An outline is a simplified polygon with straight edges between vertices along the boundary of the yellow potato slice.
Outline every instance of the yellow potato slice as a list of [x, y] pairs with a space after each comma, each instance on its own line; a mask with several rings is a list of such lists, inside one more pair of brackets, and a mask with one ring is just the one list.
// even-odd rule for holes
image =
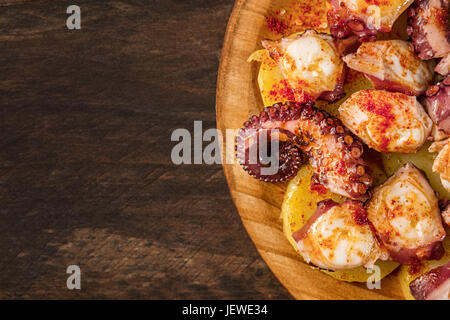
[[[289, 183], [282, 206], [283, 229], [286, 237], [298, 254], [299, 252], [296, 243], [292, 236], [293, 232], [299, 230], [316, 210], [318, 201], [330, 198], [337, 202], [343, 202], [346, 198], [335, 194], [328, 191], [324, 194], [320, 194], [315, 191], [311, 191], [310, 186], [310, 182], [313, 171], [311, 165], [304, 165], [299, 171], [296, 177]], [[364, 267], [354, 269], [335, 271], [320, 270], [337, 279], [350, 282], [366, 282], [371, 275]], [[375, 264], [380, 267], [382, 279], [398, 267], [398, 263], [387, 261], [379, 261]]]
[[271, 106], [276, 103], [289, 101], [288, 97], [286, 94], [289, 89], [283, 75], [276, 62], [270, 57], [269, 53], [266, 49], [262, 49], [255, 52], [249, 57], [248, 62], [254, 61], [261, 62], [257, 80], [264, 106]]
[[[439, 260], [428, 260], [422, 262], [423, 267], [418, 274], [412, 274], [409, 272], [411, 267], [405, 265], [401, 266], [398, 276], [401, 285], [402, 291], [406, 299], [410, 300], [414, 300], [414, 298], [411, 294], [409, 284], [414, 280], [425, 273], [433, 269], [443, 265], [450, 261], [450, 238], [447, 236], [443, 243], [445, 250], [445, 255]], [[447, 229], [447, 234], [449, 231]]]

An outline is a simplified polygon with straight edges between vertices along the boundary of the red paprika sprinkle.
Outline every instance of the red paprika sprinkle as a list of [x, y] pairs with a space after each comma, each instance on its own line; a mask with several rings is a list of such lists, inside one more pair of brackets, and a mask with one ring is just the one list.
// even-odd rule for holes
[[423, 266], [421, 262], [420, 261], [416, 261], [410, 265], [408, 269], [408, 273], [411, 275], [413, 275], [418, 274], [421, 270]]
[[267, 21], [267, 25], [270, 31], [274, 32], [276, 34], [283, 34], [284, 32], [288, 27], [288, 26], [284, 24], [284, 22], [278, 19], [271, 17], [269, 17], [265, 20]]
[[320, 194], [326, 194], [327, 190], [323, 185], [319, 184], [315, 184], [311, 183], [310, 188], [311, 191], [314, 191]]
[[354, 219], [356, 224], [362, 226], [370, 224], [367, 216], [367, 212], [365, 210], [358, 208], [353, 213]]

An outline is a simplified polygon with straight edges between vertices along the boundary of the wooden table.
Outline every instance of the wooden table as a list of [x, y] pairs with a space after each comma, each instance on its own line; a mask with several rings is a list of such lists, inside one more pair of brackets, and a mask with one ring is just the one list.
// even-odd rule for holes
[[[170, 141], [171, 132], [178, 127], [193, 130], [193, 120], [203, 120], [204, 129], [215, 127], [215, 90], [220, 51], [227, 21], [233, 5], [233, 0], [114, 0], [79, 0], [70, 2], [49, 0], [1, 0], [0, 6], [0, 298], [86, 298], [189, 299], [290, 298], [259, 256], [244, 230], [232, 201], [220, 166], [194, 165], [175, 166], [171, 163], [170, 152], [175, 143]], [[81, 7], [81, 30], [67, 30], [67, 7], [70, 3]], [[66, 268], [74, 264], [81, 267], [81, 290], [68, 290]]]

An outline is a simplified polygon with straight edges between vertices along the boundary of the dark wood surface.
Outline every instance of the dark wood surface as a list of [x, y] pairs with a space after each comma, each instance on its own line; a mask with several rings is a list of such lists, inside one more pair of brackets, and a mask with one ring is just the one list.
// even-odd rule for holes
[[[172, 165], [170, 157], [172, 131], [177, 128], [193, 129], [193, 120], [203, 120], [204, 128], [215, 127], [215, 90], [220, 51], [227, 21], [233, 5], [232, 0], [81, 0], [73, 1], [35, 0], [0, 0], [0, 298], [66, 298], [207, 299], [291, 298], [261, 259], [247, 235], [233, 204], [220, 166]], [[67, 7], [70, 3], [80, 5], [82, 13], [82, 30], [68, 30], [65, 25]], [[81, 291], [66, 289], [66, 267], [72, 264], [80, 265], [82, 273]]]

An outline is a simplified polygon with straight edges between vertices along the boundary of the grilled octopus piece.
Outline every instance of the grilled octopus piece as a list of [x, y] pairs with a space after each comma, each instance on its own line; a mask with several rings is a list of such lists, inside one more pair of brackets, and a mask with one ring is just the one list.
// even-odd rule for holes
[[372, 197], [366, 206], [368, 217], [374, 228], [380, 240], [389, 253], [391, 259], [403, 264], [413, 264], [425, 259], [440, 259], [444, 253], [442, 242], [446, 235], [441, 219], [438, 200], [433, 190], [424, 176], [414, 165], [407, 163], [383, 184], [375, 189]]
[[[301, 151], [293, 144], [288, 141], [281, 141], [269, 130], [264, 130], [265, 136], [262, 136], [263, 130], [251, 130], [252, 131], [243, 132], [237, 139], [238, 142], [243, 144], [237, 145], [237, 153], [238, 161], [251, 176], [265, 182], [280, 182], [292, 178], [296, 174], [303, 162]], [[278, 164], [278, 168], [275, 173], [264, 173], [263, 168], [268, 165], [262, 164], [262, 159], [261, 152], [262, 148], [266, 148], [266, 150], [270, 150], [272, 146], [272, 139], [278, 139], [278, 144], [279, 143], [277, 155], [279, 163]], [[254, 148], [256, 157], [253, 161], [250, 155], [252, 148], [252, 144]], [[244, 137], [245, 135], [251, 144], [244, 146]]]
[[[259, 115], [252, 116], [239, 131], [236, 142], [237, 159], [250, 174], [259, 179], [275, 182], [291, 178], [301, 164], [298, 156], [291, 157], [288, 153], [282, 153], [287, 144], [305, 153], [308, 157], [315, 173], [312, 179], [314, 184], [321, 184], [332, 192], [355, 199], [365, 199], [369, 197], [372, 180], [369, 167], [362, 157], [363, 143], [342, 125], [341, 121], [314, 107], [313, 103], [288, 102], [284, 104], [275, 104], [274, 106], [265, 108]], [[272, 132], [278, 130], [277, 134], [271, 134], [271, 139], [278, 139], [281, 146], [280, 161], [287, 169], [281, 168], [277, 173], [269, 177], [259, 176], [257, 168], [262, 166], [260, 159], [256, 157], [256, 163], [250, 165], [249, 149], [256, 143], [258, 134], [268, 130]]]
[[357, 0], [327, 0], [328, 6], [328, 12], [327, 16], [331, 34], [337, 38], [344, 38], [353, 35], [359, 36], [360, 41], [374, 41], [378, 32], [390, 32], [395, 21], [406, 9], [414, 0], [385, 0], [379, 1]]
[[[450, 140], [449, 139], [442, 141], [443, 147], [440, 149], [438, 154], [433, 163], [432, 168], [433, 172], [439, 173], [442, 185], [446, 190], [450, 192]], [[435, 146], [438, 143], [434, 143]]]
[[444, 200], [439, 201], [439, 205], [441, 209], [441, 215], [444, 223], [449, 227], [450, 227], [450, 200], [446, 199], [442, 199]]
[[450, 51], [450, 34], [448, 24], [448, 16], [449, 0], [416, 0], [412, 6], [408, 10], [408, 24], [407, 31], [412, 40], [416, 52], [421, 59], [426, 60], [444, 57], [448, 55]]
[[401, 92], [408, 95], [421, 95], [426, 91], [434, 76], [433, 65], [429, 62], [421, 60], [416, 56], [410, 43], [400, 40], [388, 40], [384, 41], [367, 42], [362, 44], [355, 53], [347, 55], [342, 58], [349, 68], [363, 73], [373, 84], [376, 89]]
[[378, 241], [370, 225], [362, 202], [353, 200], [348, 200], [343, 203], [339, 204], [330, 199], [318, 203], [317, 210], [304, 226], [299, 230], [293, 233], [293, 237], [297, 243], [298, 248], [306, 262], [321, 268], [329, 270], [338, 270], [355, 268], [361, 266], [372, 267], [378, 258], [382, 257], [387, 258], [385, 253], [381, 249]]
[[432, 119], [438, 130], [442, 131], [445, 135], [450, 135], [450, 76], [447, 76], [444, 80], [436, 84], [429, 87], [426, 92], [426, 97], [423, 102], [431, 119]]
[[446, 56], [442, 58], [435, 68], [435, 72], [436, 72], [444, 76], [448, 75], [450, 72], [450, 54], [447, 54]]
[[420, 300], [450, 300], [450, 261], [448, 263], [442, 266], [435, 268], [424, 274], [410, 283], [409, 287], [411, 292], [415, 299]]
[[414, 96], [409, 96], [402, 93], [379, 90], [361, 90], [351, 95], [339, 108], [340, 119], [350, 130], [364, 141], [369, 147], [381, 152], [415, 153], [421, 148], [432, 130], [432, 122], [421, 105]]
[[340, 53], [347, 51], [352, 46], [352, 42], [348, 43], [340, 42], [339, 46], [330, 35], [318, 33], [312, 30], [308, 30], [295, 38], [284, 38], [278, 41], [271, 40], [267, 39], [262, 41], [263, 47], [267, 49], [270, 55], [278, 64], [282, 73], [292, 90], [296, 101], [303, 102], [312, 101], [319, 99], [331, 102], [335, 101], [343, 97], [345, 93], [343, 88], [347, 70], [344, 64], [340, 58]]

